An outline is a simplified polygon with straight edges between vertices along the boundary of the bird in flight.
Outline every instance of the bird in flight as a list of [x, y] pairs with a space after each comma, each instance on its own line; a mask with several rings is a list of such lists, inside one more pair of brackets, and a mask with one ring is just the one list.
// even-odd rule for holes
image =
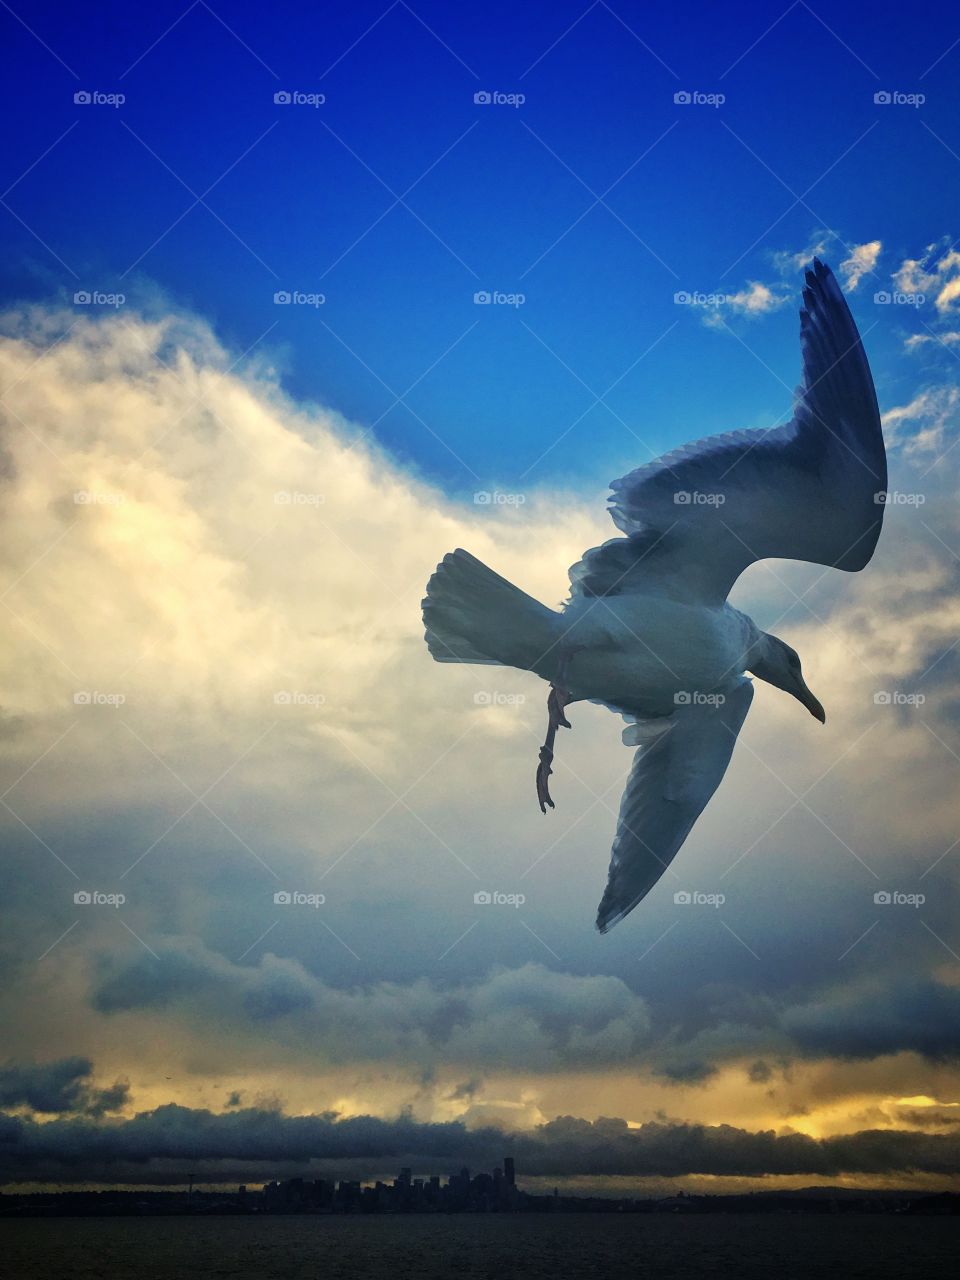
[[431, 578], [422, 604], [427, 646], [436, 661], [504, 665], [532, 671], [549, 683], [547, 732], [536, 776], [541, 811], [554, 807], [548, 787], [557, 728], [569, 726], [564, 709], [578, 700], [596, 701], [627, 717], [624, 743], [638, 747], [623, 795], [606, 886], [596, 921], [602, 934], [628, 914], [657, 883], [719, 785], [753, 698], [751, 675], [791, 694], [822, 724], [826, 713], [805, 682], [797, 652], [728, 603], [727, 596], [741, 573], [754, 562], [774, 556], [858, 572], [870, 561], [881, 530], [887, 481], [886, 456], [873, 380], [856, 325], [830, 268], [815, 258], [805, 277], [800, 332], [803, 372], [789, 423], [768, 429], [735, 431], [688, 444], [612, 482], [610, 515], [622, 535], [586, 552], [570, 570], [571, 596], [559, 613], [543, 605], [460, 548], [446, 555]]

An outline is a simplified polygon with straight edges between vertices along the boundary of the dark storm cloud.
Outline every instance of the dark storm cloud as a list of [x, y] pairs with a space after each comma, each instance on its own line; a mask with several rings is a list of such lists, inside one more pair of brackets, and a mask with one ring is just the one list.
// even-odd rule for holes
[[717, 1068], [711, 1064], [701, 1060], [689, 1060], [691, 1061], [669, 1062], [661, 1067], [655, 1068], [654, 1074], [674, 1084], [697, 1084], [702, 1083], [717, 1072]]
[[564, 1116], [526, 1133], [509, 1133], [493, 1126], [471, 1131], [460, 1122], [420, 1123], [405, 1115], [391, 1121], [368, 1116], [339, 1119], [333, 1113], [299, 1116], [254, 1109], [218, 1114], [169, 1104], [125, 1121], [98, 1122], [82, 1117], [44, 1123], [8, 1115], [0, 1116], [0, 1176], [7, 1181], [52, 1177], [74, 1182], [120, 1179], [147, 1182], [164, 1180], [160, 1171], [184, 1162], [219, 1179], [227, 1169], [239, 1176], [270, 1176], [276, 1166], [358, 1162], [372, 1169], [401, 1161], [427, 1168], [491, 1165], [508, 1152], [528, 1176], [682, 1176], [690, 1174], [721, 1176], [806, 1175], [816, 1177], [917, 1172], [952, 1174], [960, 1171], [960, 1136], [873, 1130], [823, 1139], [686, 1123], [649, 1123], [633, 1129], [623, 1120], [603, 1117], [594, 1122]]
[[905, 1051], [913, 1051], [935, 1061], [954, 1061], [960, 1058], [960, 989], [930, 980], [916, 980], [909, 978], [900, 981], [892, 980], [867, 992], [843, 993], [835, 998], [791, 1010], [784, 1016], [783, 1025], [801, 1051], [811, 1056], [833, 1056], [850, 1059], [864, 1059]]
[[409, 1065], [442, 1060], [482, 1070], [521, 1058], [528, 1069], [543, 1070], [640, 1064], [663, 1082], [686, 1086], [704, 1083], [728, 1062], [748, 1060], [750, 1081], [761, 1085], [771, 1079], [770, 1061], [834, 1058], [859, 1061], [910, 1050], [936, 1063], [960, 1060], [960, 990], [909, 973], [887, 974], [880, 985], [826, 988], [817, 999], [807, 1000], [795, 989], [792, 1002], [718, 982], [677, 994], [672, 1008], [651, 1006], [620, 979], [559, 973], [531, 963], [517, 970], [497, 970], [455, 986], [425, 979], [413, 984], [380, 983], [349, 991], [331, 986], [296, 961], [267, 954], [256, 964], [238, 965], [188, 938], [155, 943], [155, 953], [101, 957], [92, 998], [94, 1008], [109, 1015], [163, 1009], [212, 1025], [235, 1028], [237, 1036], [258, 1038], [263, 1023], [271, 1023], [273, 1040], [330, 1062], [392, 1059]]
[[25, 1106], [38, 1113], [84, 1113], [97, 1117], [122, 1108], [128, 1099], [129, 1086], [121, 1081], [101, 1090], [92, 1086], [93, 1065], [88, 1058], [74, 1056], [46, 1063], [10, 1063], [0, 1068], [0, 1107]]
[[526, 1068], [553, 1071], [579, 1066], [590, 1068], [637, 1062], [651, 1040], [647, 1003], [619, 978], [559, 973], [535, 963], [510, 970], [498, 967], [468, 983], [451, 984], [425, 979], [406, 985], [386, 981], [352, 989], [338, 988], [313, 975], [299, 962], [267, 954], [257, 963], [237, 964], [185, 937], [156, 943], [151, 953], [102, 957], [91, 1000], [99, 1012], [116, 1015], [166, 1008], [209, 1029], [215, 1024], [243, 1039], [262, 1040], [263, 1023], [270, 1022], [272, 1042], [326, 1063], [389, 1059], [418, 1066], [429, 1083], [433, 1063], [442, 1058], [478, 1069], [522, 1061]]

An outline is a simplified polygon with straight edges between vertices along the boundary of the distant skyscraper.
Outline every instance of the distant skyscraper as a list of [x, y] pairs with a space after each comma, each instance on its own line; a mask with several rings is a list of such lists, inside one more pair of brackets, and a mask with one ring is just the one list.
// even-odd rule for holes
[[504, 1179], [508, 1186], [512, 1187], [515, 1186], [515, 1173], [514, 1158], [509, 1156], [504, 1158], [503, 1165], [504, 1175]]

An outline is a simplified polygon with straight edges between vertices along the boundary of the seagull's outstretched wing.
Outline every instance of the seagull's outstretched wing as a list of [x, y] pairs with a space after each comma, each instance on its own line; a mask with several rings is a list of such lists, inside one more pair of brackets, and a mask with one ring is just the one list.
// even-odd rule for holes
[[650, 721], [650, 740], [637, 751], [622, 801], [606, 889], [598, 910], [597, 928], [604, 933], [631, 911], [656, 884], [680, 848], [723, 777], [753, 697], [752, 681], [741, 677], [721, 705], [694, 705], [678, 708], [662, 728]]
[[612, 482], [611, 516], [626, 537], [591, 550], [570, 570], [574, 596], [595, 596], [654, 589], [656, 578], [668, 583], [680, 578], [679, 590], [705, 602], [722, 603], [739, 574], [754, 561], [770, 557], [804, 560], [850, 571], [859, 570], [870, 560], [880, 532], [887, 476], [885, 451], [874, 385], [856, 326], [831, 270], [816, 258], [806, 278], [800, 322], [803, 375], [790, 423], [773, 429], [737, 431], [691, 443]]

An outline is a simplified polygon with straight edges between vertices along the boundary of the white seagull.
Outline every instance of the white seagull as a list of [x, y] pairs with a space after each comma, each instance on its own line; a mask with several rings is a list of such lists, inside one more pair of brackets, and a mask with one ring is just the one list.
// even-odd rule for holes
[[804, 683], [798, 653], [726, 602], [732, 586], [748, 565], [768, 557], [788, 558], [857, 572], [869, 562], [880, 534], [887, 483], [886, 458], [873, 380], [855, 323], [831, 270], [816, 258], [806, 275], [800, 332], [804, 376], [789, 424], [765, 430], [741, 430], [697, 441], [639, 468], [612, 483], [611, 517], [623, 535], [590, 550], [570, 569], [571, 593], [561, 613], [546, 607], [460, 548], [446, 555], [429, 582], [422, 610], [429, 652], [439, 662], [498, 664], [533, 671], [549, 683], [549, 725], [536, 780], [541, 809], [554, 806], [547, 788], [556, 729], [569, 726], [563, 709], [576, 700], [598, 701], [632, 721], [622, 737], [637, 750], [622, 800], [606, 889], [598, 910], [597, 928], [604, 933], [631, 911], [655, 885], [684, 842], [725, 773], [754, 693], [749, 673], [793, 695], [822, 723], [825, 710]]

